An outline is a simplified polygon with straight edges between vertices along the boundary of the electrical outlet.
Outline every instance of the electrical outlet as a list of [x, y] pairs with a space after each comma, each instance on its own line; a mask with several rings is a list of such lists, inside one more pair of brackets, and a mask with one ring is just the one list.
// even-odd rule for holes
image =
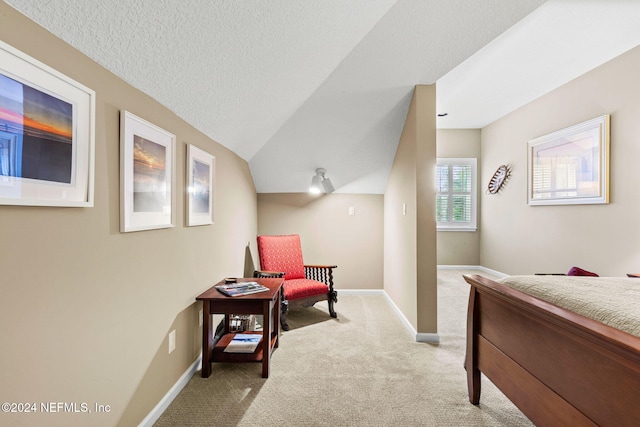
[[349, 207], [348, 210], [348, 215], [351, 216], [355, 216], [355, 207]]
[[176, 331], [174, 330], [172, 331], [171, 331], [169, 335], [168, 345], [169, 349], [168, 347], [169, 354], [173, 352], [175, 350], [176, 344]]
[[201, 308], [199, 311], [199, 326], [202, 327], [203, 325], [203, 311]]
[[407, 215], [407, 204], [405, 203], [403, 203], [402, 210], [403, 215]]

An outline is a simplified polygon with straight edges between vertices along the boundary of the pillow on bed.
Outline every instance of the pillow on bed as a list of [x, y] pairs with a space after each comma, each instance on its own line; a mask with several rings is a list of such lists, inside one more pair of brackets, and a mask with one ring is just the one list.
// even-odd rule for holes
[[595, 273], [591, 272], [588, 271], [578, 267], [573, 266], [569, 271], [568, 270], [567, 276], [588, 276], [599, 277], [599, 275]]

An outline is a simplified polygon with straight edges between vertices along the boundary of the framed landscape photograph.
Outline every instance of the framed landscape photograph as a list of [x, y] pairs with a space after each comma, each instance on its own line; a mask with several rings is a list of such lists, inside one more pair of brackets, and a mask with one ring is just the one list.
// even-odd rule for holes
[[175, 153], [176, 139], [174, 135], [126, 111], [121, 111], [120, 130], [120, 158], [121, 180], [120, 184], [121, 204], [121, 231], [126, 232], [175, 227]]
[[604, 115], [532, 140], [528, 144], [528, 205], [604, 204], [609, 203], [609, 177], [610, 115]]
[[0, 42], [0, 204], [17, 205], [77, 207], [92, 207], [94, 200], [95, 92], [88, 88], [5, 43]]
[[187, 182], [187, 226], [196, 226], [213, 224], [213, 208], [215, 165], [215, 157], [193, 145], [189, 144], [187, 147], [186, 184]]

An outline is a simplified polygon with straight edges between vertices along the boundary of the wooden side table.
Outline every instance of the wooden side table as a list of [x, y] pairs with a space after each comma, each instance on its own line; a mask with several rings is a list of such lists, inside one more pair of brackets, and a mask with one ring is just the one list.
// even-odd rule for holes
[[[202, 357], [202, 378], [211, 376], [212, 362], [262, 362], [262, 378], [268, 378], [270, 370], [270, 361], [272, 352], [279, 346], [280, 326], [280, 306], [282, 295], [283, 278], [243, 278], [236, 281], [255, 281], [268, 288], [268, 291], [243, 296], [231, 297], [224, 295], [213, 286], [195, 299], [203, 302]], [[263, 338], [260, 344], [253, 353], [225, 353], [224, 349], [232, 339], [235, 334], [229, 332], [230, 314], [261, 314], [263, 318], [262, 332]], [[214, 344], [212, 319], [212, 314], [224, 314], [225, 324], [224, 335]], [[217, 284], [225, 283], [222, 281]]]

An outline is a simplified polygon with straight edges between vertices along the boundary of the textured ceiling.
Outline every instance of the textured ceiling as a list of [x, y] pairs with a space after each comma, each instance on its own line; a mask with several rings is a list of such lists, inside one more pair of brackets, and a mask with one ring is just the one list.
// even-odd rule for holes
[[437, 82], [438, 110], [449, 114], [437, 123], [442, 128], [478, 128], [640, 43], [640, 1], [625, 0], [464, 0], [269, 0], [222, 1], [200, 0], [56, 0], [4, 0], [118, 76], [168, 107], [184, 120], [248, 161], [258, 192], [306, 192], [315, 168], [324, 167], [339, 193], [383, 193], [414, 86]]

